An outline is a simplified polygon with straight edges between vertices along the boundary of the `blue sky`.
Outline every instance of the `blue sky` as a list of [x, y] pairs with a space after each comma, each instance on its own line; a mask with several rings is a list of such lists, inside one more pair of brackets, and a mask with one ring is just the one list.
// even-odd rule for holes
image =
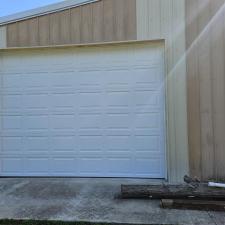
[[5, 16], [23, 11], [43, 6], [54, 3], [60, 2], [63, 0], [0, 0], [0, 17]]

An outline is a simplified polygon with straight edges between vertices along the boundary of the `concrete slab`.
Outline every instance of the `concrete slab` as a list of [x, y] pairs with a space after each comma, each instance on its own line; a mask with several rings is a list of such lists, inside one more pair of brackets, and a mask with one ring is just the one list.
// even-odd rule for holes
[[141, 200], [123, 200], [115, 198], [119, 193], [121, 184], [145, 184], [152, 183], [152, 180], [109, 179], [89, 179], [67, 178], [0, 178], [0, 219], [38, 219], [43, 220], [47, 219], [52, 220], [77, 221], [111, 222], [120, 223], [155, 224], [205, 225], [215, 224], [220, 225], [225, 224], [225, 213], [219, 213], [179, 210], [168, 210], [160, 209], [159, 205], [159, 201]]

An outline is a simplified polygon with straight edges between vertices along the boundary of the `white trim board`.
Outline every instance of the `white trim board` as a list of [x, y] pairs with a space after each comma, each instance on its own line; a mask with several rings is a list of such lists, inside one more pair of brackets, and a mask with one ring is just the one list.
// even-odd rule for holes
[[3, 17], [0, 17], [0, 26], [15, 22], [22, 20], [23, 20], [51, 13], [64, 10], [70, 8], [72, 8], [87, 4], [99, 1], [100, 0], [67, 0], [61, 2], [34, 9], [18, 13]]

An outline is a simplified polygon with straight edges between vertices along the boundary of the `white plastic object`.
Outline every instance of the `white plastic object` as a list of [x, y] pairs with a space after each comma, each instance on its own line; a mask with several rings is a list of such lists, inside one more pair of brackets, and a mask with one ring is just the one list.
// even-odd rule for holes
[[208, 184], [209, 187], [216, 187], [221, 188], [225, 188], [225, 184], [224, 183], [220, 183], [210, 182]]

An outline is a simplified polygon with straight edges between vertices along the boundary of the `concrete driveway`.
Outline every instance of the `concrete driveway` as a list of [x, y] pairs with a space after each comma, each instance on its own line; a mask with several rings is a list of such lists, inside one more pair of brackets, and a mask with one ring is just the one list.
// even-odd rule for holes
[[152, 181], [147, 180], [106, 179], [104, 179], [51, 178], [42, 179], [38, 178], [21, 178], [11, 179], [0, 178], [0, 218], [19, 219], [43, 219], [73, 221], [84, 221], [130, 223], [145, 224], [197, 224], [201, 225], [214, 224], [220, 225], [225, 224], [225, 213], [221, 213], [190, 211], [168, 210], [159, 209], [159, 201], [141, 200], [123, 200], [115, 198], [119, 193], [121, 183], [126, 184], [135, 184], [137, 183], [146, 184]]

